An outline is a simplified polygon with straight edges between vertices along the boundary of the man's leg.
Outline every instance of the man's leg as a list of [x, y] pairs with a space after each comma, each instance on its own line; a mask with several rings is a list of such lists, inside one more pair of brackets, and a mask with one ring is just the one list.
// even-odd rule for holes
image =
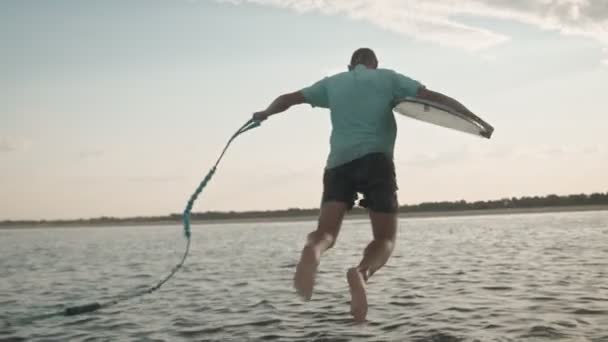
[[367, 279], [385, 264], [388, 260], [394, 248], [397, 228], [397, 213], [385, 213], [375, 212], [370, 210], [369, 213], [373, 231], [373, 240], [367, 246], [364, 251], [364, 255], [359, 265], [348, 270], [347, 275], [351, 296], [351, 313], [356, 321], [363, 322], [367, 314], [367, 299], [365, 289], [365, 283]]
[[333, 246], [338, 236], [344, 215], [348, 209], [347, 203], [334, 201], [329, 201], [322, 204], [318, 224], [317, 230], [310, 233], [307, 237], [307, 242], [302, 251], [300, 260], [296, 268], [296, 272], [294, 278], [294, 286], [297, 291], [304, 299], [309, 300], [312, 295], [317, 268], [319, 264], [321, 254], [325, 251]]

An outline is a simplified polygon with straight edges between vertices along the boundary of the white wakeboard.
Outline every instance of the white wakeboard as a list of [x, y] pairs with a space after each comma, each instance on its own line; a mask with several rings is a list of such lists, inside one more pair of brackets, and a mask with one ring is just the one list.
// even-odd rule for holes
[[399, 100], [393, 110], [398, 113], [415, 119], [436, 125], [475, 135], [481, 137], [490, 138], [494, 130], [492, 126], [488, 124], [480, 118], [470, 113], [461, 113], [443, 105], [426, 100], [410, 97]]

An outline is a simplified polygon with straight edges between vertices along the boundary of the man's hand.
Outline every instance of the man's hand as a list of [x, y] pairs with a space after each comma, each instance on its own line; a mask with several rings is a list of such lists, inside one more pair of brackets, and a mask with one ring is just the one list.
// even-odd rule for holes
[[253, 114], [253, 119], [259, 122], [266, 120], [270, 116], [284, 111], [290, 108], [291, 106], [303, 103], [306, 101], [303, 95], [300, 91], [297, 91], [292, 93], [284, 94], [276, 98], [269, 106], [266, 110], [260, 111]]
[[253, 120], [260, 122], [265, 120], [268, 118], [269, 114], [264, 110], [265, 111], [259, 111], [254, 113], [252, 117]]

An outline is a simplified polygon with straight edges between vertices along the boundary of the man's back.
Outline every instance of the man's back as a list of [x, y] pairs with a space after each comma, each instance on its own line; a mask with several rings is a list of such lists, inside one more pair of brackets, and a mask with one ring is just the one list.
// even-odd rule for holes
[[400, 97], [415, 96], [421, 84], [389, 69], [370, 69], [361, 64], [356, 66], [351, 71], [340, 73], [326, 78], [301, 91], [310, 105], [331, 109], [332, 132], [330, 143], [331, 148], [326, 167], [331, 168], [345, 163], [370, 153], [381, 152], [392, 158], [396, 134], [396, 125], [392, 109], [395, 99]]

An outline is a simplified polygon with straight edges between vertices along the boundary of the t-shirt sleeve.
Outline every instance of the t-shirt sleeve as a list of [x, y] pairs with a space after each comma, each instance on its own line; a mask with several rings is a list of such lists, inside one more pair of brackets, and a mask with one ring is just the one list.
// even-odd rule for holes
[[394, 95], [398, 98], [411, 97], [416, 96], [420, 88], [425, 87], [421, 83], [408, 77], [394, 71], [393, 76]]
[[317, 82], [312, 85], [301, 90], [302, 93], [307, 103], [311, 104], [314, 107], [318, 107], [329, 108], [329, 102], [327, 88], [327, 78], [323, 78], [323, 79]]

